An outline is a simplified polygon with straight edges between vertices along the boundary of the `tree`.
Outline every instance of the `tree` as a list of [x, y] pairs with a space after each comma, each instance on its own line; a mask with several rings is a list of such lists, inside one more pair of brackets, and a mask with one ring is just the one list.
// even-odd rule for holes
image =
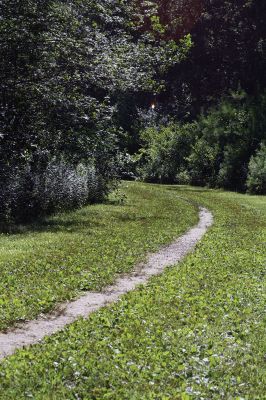
[[[240, 88], [246, 91], [249, 95], [256, 96], [264, 90], [266, 86], [265, 70], [266, 64], [265, 50], [266, 36], [265, 20], [266, 12], [266, 6], [263, 0], [206, 0], [200, 2], [199, 15], [195, 20], [195, 24], [190, 29], [193, 45], [189, 56], [180, 64], [175, 65], [167, 73], [165, 79], [167, 83], [165, 91], [160, 99], [165, 105], [165, 111], [176, 114], [180, 117], [195, 118], [203, 108], [206, 109], [231, 90], [236, 91]], [[171, 14], [171, 8], [168, 13]]]
[[[1, 9], [0, 31], [1, 41], [1, 70], [0, 83], [3, 96], [0, 106], [2, 118], [1, 123], [0, 151], [1, 161], [0, 169], [2, 193], [8, 193], [7, 188], [21, 176], [20, 172], [26, 170], [38, 175], [44, 173], [51, 162], [65, 163], [70, 165], [70, 170], [82, 163], [94, 168], [104, 189], [110, 180], [115, 177], [117, 172], [116, 163], [121, 135], [121, 103], [132, 96], [136, 98], [142, 93], [157, 91], [161, 88], [161, 75], [172, 63], [177, 62], [183, 57], [189, 46], [189, 40], [184, 40], [179, 47], [175, 42], [166, 43], [157, 38], [153, 29], [149, 30], [144, 28], [146, 18], [153, 18], [153, 7], [145, 11], [144, 18], [141, 12], [141, 4], [135, 1], [116, 0], [111, 2], [106, 0], [63, 1], [59, 0], [36, 1], [30, 0], [12, 0], [8, 2], [0, 1]], [[32, 193], [35, 179], [29, 180], [30, 184], [25, 191]]]

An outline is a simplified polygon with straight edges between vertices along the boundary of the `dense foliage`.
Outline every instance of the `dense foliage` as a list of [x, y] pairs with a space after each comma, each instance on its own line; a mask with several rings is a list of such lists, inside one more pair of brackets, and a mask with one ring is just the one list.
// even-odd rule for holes
[[[237, 91], [240, 87], [250, 95], [256, 95], [264, 90], [266, 86], [266, 27], [265, 23], [266, 11], [266, 4], [264, 0], [192, 0], [187, 2], [187, 8], [182, 9], [181, 15], [184, 20], [183, 28], [188, 30], [191, 34], [193, 45], [189, 57], [182, 63], [169, 70], [166, 76], [166, 90], [160, 97], [167, 111], [174, 113], [178, 113], [180, 117], [195, 118], [203, 108], [205, 109], [212, 105], [230, 90]], [[172, 15], [179, 2], [167, 0], [168, 8], [168, 15]], [[162, 7], [165, 1], [161, 1]], [[190, 14], [194, 12], [194, 17]]]
[[252, 156], [249, 165], [249, 170], [247, 182], [247, 187], [249, 192], [252, 193], [265, 194], [266, 192], [266, 145], [262, 144], [260, 149], [258, 150], [254, 156]]
[[[151, 181], [189, 183], [244, 191], [247, 189], [253, 193], [265, 194], [265, 171], [263, 167], [263, 145], [266, 141], [266, 81], [265, 77], [266, 55], [265, 2], [258, 0], [219, 1], [221, 0], [189, 2], [182, 7], [178, 2], [167, 1], [167, 10], [163, 7], [166, 2], [157, 0], [161, 11], [161, 20], [171, 22], [168, 26], [168, 35], [179, 35], [188, 30], [191, 34], [193, 45], [189, 55], [184, 61], [167, 71], [165, 78], [165, 88], [157, 97], [157, 107], [148, 127], [143, 125], [140, 136], [142, 148], [137, 163], [140, 176]], [[182, 12], [179, 20], [174, 18], [177, 13], [181, 6]]]
[[[1, 163], [0, 167], [1, 183], [1, 220], [6, 222], [15, 221], [38, 215], [45, 209], [61, 209], [63, 198], [68, 207], [75, 203], [85, 203], [95, 197], [100, 199], [108, 189], [109, 182], [118, 175], [119, 144], [122, 136], [118, 104], [120, 99], [126, 98], [131, 94], [157, 90], [161, 80], [154, 75], [166, 70], [170, 58], [172, 63], [177, 62], [186, 50], [186, 42], [179, 47], [172, 41], [165, 43], [156, 39], [153, 29], [147, 32], [144, 28], [147, 19], [152, 18], [155, 8], [145, 8], [145, 19], [137, 2], [95, 0], [72, 1], [48, 0], [44, 2], [29, 0], [22, 1], [12, 0], [8, 2], [1, 1], [1, 80], [2, 101], [1, 106]], [[41, 181], [44, 186], [55, 185], [50, 189], [59, 196], [50, 200], [43, 197], [43, 190], [38, 186]], [[77, 187], [80, 176], [78, 169], [83, 171], [81, 189]], [[96, 193], [84, 188], [97, 186]], [[70, 192], [78, 196], [69, 202]], [[20, 204], [27, 208], [24, 213]], [[40, 202], [49, 203], [41, 206]], [[85, 182], [87, 176], [90, 182]]]
[[[139, 153], [137, 160], [140, 175], [145, 179], [151, 181], [186, 183], [203, 186], [222, 187], [229, 189], [243, 191], [248, 187], [251, 192], [265, 193], [264, 148], [262, 144], [265, 139], [266, 125], [262, 114], [266, 96], [261, 96], [259, 100], [251, 102], [242, 93], [238, 93], [223, 101], [193, 122], [184, 124], [171, 122], [167, 125], [154, 125], [145, 129], [141, 135], [143, 142], [143, 148]], [[249, 172], [248, 184], [246, 178]], [[258, 151], [257, 156], [251, 157]], [[261, 145], [262, 149], [258, 150]]]
[[[149, 139], [161, 155], [157, 156], [146, 146], [142, 153], [151, 152], [153, 156], [141, 157], [141, 175], [150, 179], [171, 182], [180, 181], [245, 190], [247, 174], [254, 176], [254, 157], [265, 138], [265, 77], [266, 57], [265, 3], [261, 0], [191, 0], [187, 1], [157, 0], [151, 1], [99, 0], [45, 0], [6, 1], [0, 0], [0, 35], [1, 39], [0, 76], [1, 99], [0, 142], [0, 223], [3, 229], [10, 223], [23, 221], [37, 216], [103, 199], [116, 178], [136, 175], [128, 155], [138, 152], [142, 144], [139, 132], [149, 127], [144, 136], [155, 135]], [[238, 102], [225, 100], [231, 91], [235, 93], [241, 89], [245, 91], [247, 99]], [[263, 185], [250, 184], [248, 190], [264, 192]], [[160, 131], [165, 131], [166, 148], [161, 144]], [[156, 108], [154, 112], [147, 112], [152, 102]], [[152, 157], [158, 158], [150, 163]]]

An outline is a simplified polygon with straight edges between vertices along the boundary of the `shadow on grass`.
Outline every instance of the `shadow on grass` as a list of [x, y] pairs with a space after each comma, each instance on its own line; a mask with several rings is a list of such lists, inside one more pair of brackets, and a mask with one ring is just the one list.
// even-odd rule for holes
[[86, 229], [89, 232], [90, 227], [91, 229], [104, 225], [100, 221], [101, 217], [97, 211], [92, 208], [90, 211], [87, 205], [79, 209], [66, 211], [61, 213], [54, 214], [47, 216], [38, 217], [25, 223], [20, 223], [12, 225], [2, 232], [4, 234], [15, 235], [30, 234], [36, 232], [48, 232], [55, 233], [65, 231], [65, 232], [76, 233]]
[[[152, 216], [143, 216], [132, 213], [120, 212], [120, 209], [124, 210], [128, 209], [132, 206], [126, 202], [119, 199], [107, 199], [101, 203], [88, 205], [76, 210], [72, 210], [44, 217], [40, 217], [27, 223], [13, 225], [10, 229], [3, 232], [12, 235], [21, 235], [25, 234], [50, 232], [51, 233], [65, 232], [70, 233], [77, 233], [86, 231], [86, 235], [92, 233], [94, 229], [105, 225], [104, 209], [100, 211], [95, 209], [95, 206], [100, 205], [108, 210], [109, 216], [113, 217], [114, 220], [128, 222], [145, 222], [152, 219], [161, 219], [160, 215]], [[171, 185], [167, 184], [163, 185], [167, 190], [184, 193], [208, 192], [212, 189], [197, 187], [178, 185]], [[112, 212], [108, 207], [115, 208]], [[149, 184], [156, 186], [162, 186], [158, 184]]]
[[58, 216], [58, 220], [48, 219], [40, 219], [34, 223], [24, 224], [20, 224], [12, 227], [11, 232], [10, 230], [9, 235], [21, 235], [25, 234], [38, 233], [36, 232], [42, 233], [46, 232], [55, 233], [62, 232], [77, 233], [86, 230], [88, 234], [90, 234], [90, 230], [104, 225], [96, 221], [88, 219], [80, 221], [72, 218], [68, 219], [64, 219], [60, 220]]
[[[43, 232], [52, 233], [64, 232], [71, 233], [78, 233], [84, 231], [89, 235], [94, 229], [105, 225], [104, 220], [105, 219], [104, 210], [100, 211], [95, 209], [94, 206], [106, 206], [106, 210], [115, 218], [113, 219], [124, 221], [138, 219], [138, 217], [130, 216], [130, 214], [125, 215], [119, 212], [118, 207], [125, 209], [127, 207], [131, 207], [127, 203], [122, 203], [118, 200], [106, 200], [103, 202], [98, 204], [94, 203], [75, 210], [71, 210], [60, 213], [56, 213], [48, 216], [39, 217], [34, 220], [31, 220], [27, 223], [21, 223], [15, 224], [2, 231], [1, 233], [11, 235], [18, 235], [29, 234], [38, 232], [43, 233]], [[115, 208], [114, 212], [110, 212], [109, 207]]]

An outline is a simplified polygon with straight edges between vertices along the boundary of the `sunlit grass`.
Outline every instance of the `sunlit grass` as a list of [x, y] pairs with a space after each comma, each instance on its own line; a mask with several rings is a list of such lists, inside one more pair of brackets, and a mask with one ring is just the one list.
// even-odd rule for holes
[[117, 274], [130, 271], [136, 263], [142, 259], [148, 251], [154, 250], [178, 236], [197, 221], [197, 213], [195, 209], [177, 198], [176, 194], [170, 192], [163, 187], [129, 183], [125, 183], [121, 189], [127, 197], [123, 203], [118, 200], [124, 196], [111, 196], [109, 203], [98, 205], [92, 205], [70, 213], [63, 214], [50, 218], [35, 225], [20, 228], [21, 234], [0, 235], [0, 330], [5, 329], [16, 321], [33, 318], [42, 312], [47, 312], [58, 302], [76, 297], [82, 290], [97, 290], [114, 281]]
[[126, 295], [117, 304], [94, 313], [88, 320], [81, 320], [71, 325], [61, 333], [47, 339], [44, 344], [20, 351], [3, 363], [0, 378], [1, 398], [6, 399], [32, 398], [37, 399], [131, 399], [159, 399], [163, 400], [210, 399], [265, 399], [266, 383], [265, 357], [266, 351], [266, 291], [265, 260], [266, 226], [265, 197], [252, 197], [231, 193], [170, 187], [169, 193], [189, 198], [206, 206], [214, 213], [215, 222], [194, 253], [190, 255], [179, 265], [169, 269], [159, 277], [153, 278], [148, 285]]

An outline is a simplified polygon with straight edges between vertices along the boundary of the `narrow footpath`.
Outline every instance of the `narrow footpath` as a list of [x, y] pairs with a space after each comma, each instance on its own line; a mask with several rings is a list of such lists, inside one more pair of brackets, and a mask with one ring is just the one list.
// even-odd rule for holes
[[213, 222], [212, 214], [206, 209], [200, 207], [199, 212], [199, 223], [185, 234], [180, 237], [171, 244], [162, 248], [157, 252], [149, 255], [146, 262], [140, 265], [130, 274], [125, 275], [121, 277], [112, 285], [108, 287], [102, 292], [88, 292], [77, 300], [61, 304], [55, 312], [40, 317], [35, 320], [25, 322], [5, 333], [0, 333], [0, 360], [14, 353], [16, 349], [35, 344], [42, 340], [45, 336], [49, 336], [61, 330], [67, 325], [73, 322], [80, 317], [86, 318], [93, 312], [101, 308], [118, 300], [124, 294], [136, 288], [137, 285], [144, 284], [148, 281], [151, 276], [158, 275], [167, 267], [175, 265], [183, 259], [188, 253], [192, 251], [197, 243], [204, 235]]

